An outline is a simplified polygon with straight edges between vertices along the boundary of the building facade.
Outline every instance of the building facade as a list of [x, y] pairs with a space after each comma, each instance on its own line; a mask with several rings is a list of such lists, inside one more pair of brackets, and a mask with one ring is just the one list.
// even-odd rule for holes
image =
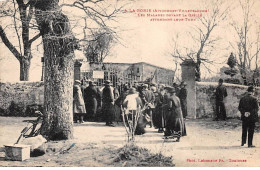
[[136, 82], [142, 82], [159, 84], [163, 84], [172, 85], [174, 77], [174, 71], [172, 70], [156, 66], [143, 62], [140, 62], [136, 63], [95, 63], [88, 66], [86, 67], [88, 68], [81, 67], [81, 79], [87, 80], [91, 80], [97, 82], [98, 85], [102, 85], [105, 79], [106, 80], [110, 80], [113, 84], [115, 87], [117, 83], [118, 84], [124, 84], [128, 83], [133, 84]]

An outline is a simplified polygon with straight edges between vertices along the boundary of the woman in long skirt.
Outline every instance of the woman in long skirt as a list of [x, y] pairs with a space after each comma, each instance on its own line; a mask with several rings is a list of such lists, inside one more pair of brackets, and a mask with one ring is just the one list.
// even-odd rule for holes
[[170, 95], [168, 99], [168, 106], [169, 111], [168, 113], [166, 126], [169, 128], [171, 135], [169, 135], [177, 138], [177, 140], [175, 141], [179, 142], [181, 137], [182, 136], [183, 136], [185, 130], [184, 127], [184, 122], [182, 113], [181, 108], [180, 100], [179, 99], [176, 95], [176, 92], [174, 88], [173, 87], [170, 91]]

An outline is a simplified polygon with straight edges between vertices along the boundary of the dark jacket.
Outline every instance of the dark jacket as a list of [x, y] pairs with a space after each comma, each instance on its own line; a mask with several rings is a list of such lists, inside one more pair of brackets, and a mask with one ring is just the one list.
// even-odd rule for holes
[[154, 93], [150, 90], [143, 90], [142, 93], [142, 99], [145, 101], [143, 102], [154, 103], [155, 99]]
[[186, 100], [187, 96], [187, 89], [185, 88], [181, 88], [178, 96], [180, 100]]
[[110, 103], [114, 102], [113, 92], [110, 86], [105, 86], [103, 90], [102, 97], [102, 101], [105, 105], [105, 103]]
[[226, 96], [227, 98], [227, 91], [225, 86], [221, 85], [222, 86], [218, 86], [216, 89], [215, 96], [216, 96], [216, 100], [219, 101], [223, 101]]
[[87, 112], [91, 114], [96, 114], [97, 106], [97, 101], [98, 95], [97, 88], [95, 86], [91, 85], [87, 87], [84, 91], [84, 98], [86, 109]]
[[84, 91], [84, 97], [85, 101], [87, 101], [95, 99], [98, 97], [97, 88], [94, 86], [91, 85], [87, 87]]
[[[257, 99], [249, 93], [248, 94], [240, 99], [239, 106], [238, 108], [241, 113], [241, 120], [245, 121], [256, 122], [258, 121], [258, 113], [259, 107]], [[245, 112], [250, 112], [250, 113], [249, 117], [245, 117]]]

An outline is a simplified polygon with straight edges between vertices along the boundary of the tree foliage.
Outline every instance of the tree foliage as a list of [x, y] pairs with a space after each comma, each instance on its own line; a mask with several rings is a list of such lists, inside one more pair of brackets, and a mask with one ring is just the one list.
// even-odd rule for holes
[[83, 45], [83, 50], [86, 57], [90, 63], [98, 63], [103, 62], [103, 61], [107, 55], [108, 55], [113, 44], [114, 38], [112, 34], [106, 32], [101, 30], [98, 30], [94, 32], [92, 36], [92, 40]]

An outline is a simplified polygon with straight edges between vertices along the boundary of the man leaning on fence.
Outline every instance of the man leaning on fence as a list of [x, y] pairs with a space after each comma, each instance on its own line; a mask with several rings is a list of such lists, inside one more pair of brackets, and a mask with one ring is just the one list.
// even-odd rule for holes
[[226, 120], [226, 115], [225, 102], [224, 100], [227, 96], [227, 92], [226, 88], [223, 84], [223, 79], [219, 79], [219, 83], [217, 88], [216, 89], [215, 93], [216, 101], [216, 118], [214, 120], [218, 121], [220, 119]]
[[248, 147], [255, 147], [252, 143], [253, 139], [255, 124], [258, 120], [258, 112], [259, 108], [257, 100], [253, 95], [255, 90], [253, 86], [249, 86], [247, 91], [249, 92], [246, 95], [240, 99], [239, 106], [238, 108], [241, 113], [242, 127], [242, 141], [241, 146], [243, 146], [246, 142], [247, 136], [247, 132], [248, 134]]

